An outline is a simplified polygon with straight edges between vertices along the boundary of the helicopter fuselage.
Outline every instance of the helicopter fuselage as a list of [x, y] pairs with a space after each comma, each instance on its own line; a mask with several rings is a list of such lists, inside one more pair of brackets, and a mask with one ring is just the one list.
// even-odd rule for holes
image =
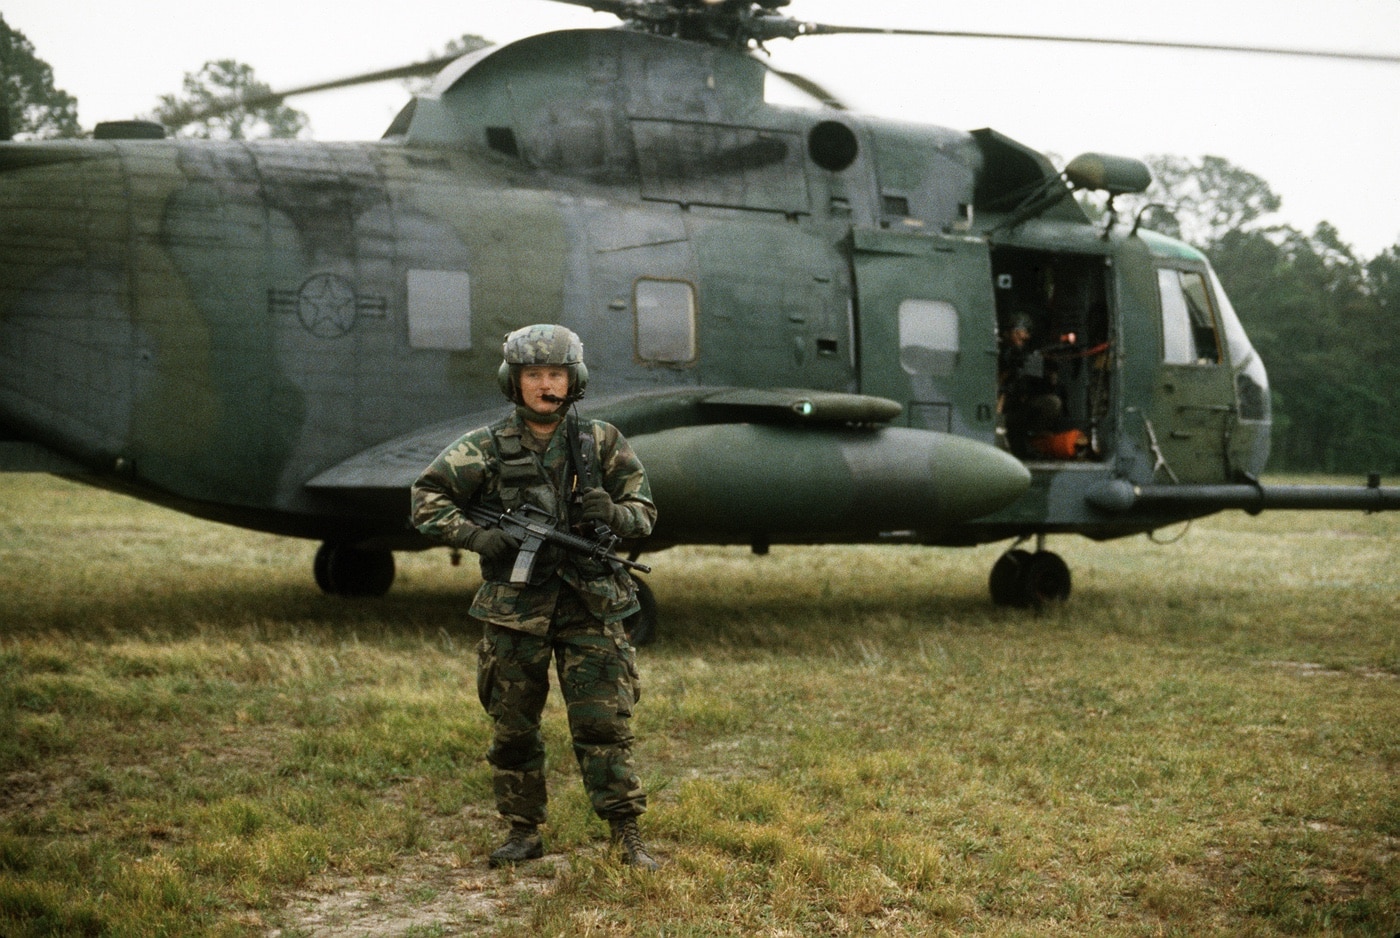
[[744, 54], [625, 31], [577, 31], [538, 36], [460, 59], [375, 143], [100, 140], [0, 145], [0, 452], [9, 468], [49, 468], [230, 523], [293, 535], [398, 547], [423, 546], [405, 526], [407, 483], [455, 436], [504, 412], [496, 377], [503, 334], [527, 322], [561, 322], [583, 335], [594, 380], [584, 410], [619, 425], [647, 464], [662, 513], [655, 543], [903, 540], [960, 545], [1063, 530], [1103, 539], [1143, 531], [1215, 508], [1174, 504], [1126, 511], [1091, 497], [1111, 484], [1224, 484], [1254, 478], [1265, 464], [1270, 423], [1267, 377], [1203, 256], [1176, 241], [1091, 223], [1045, 157], [988, 129], [969, 133], [766, 103], [764, 66]]

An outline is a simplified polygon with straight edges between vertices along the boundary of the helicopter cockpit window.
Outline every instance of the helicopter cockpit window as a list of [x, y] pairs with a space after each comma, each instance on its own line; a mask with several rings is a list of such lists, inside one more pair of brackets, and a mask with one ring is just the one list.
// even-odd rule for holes
[[945, 301], [910, 299], [902, 301], [899, 307], [899, 341], [901, 366], [910, 375], [952, 376], [956, 365], [959, 348], [959, 327], [957, 309]]
[[1235, 373], [1240, 416], [1241, 420], [1266, 421], [1271, 420], [1271, 405], [1267, 373], [1262, 361], [1256, 353], [1217, 275], [1213, 270], [1209, 273], [1214, 295], [1219, 298], [1219, 305], [1231, 366]]
[[1170, 364], [1217, 364], [1220, 360], [1218, 328], [1205, 278], [1200, 272], [1160, 268], [1158, 275], [1163, 321], [1163, 362]]
[[672, 280], [640, 279], [635, 282], [636, 354], [642, 361], [673, 364], [693, 362], [696, 357], [696, 304], [694, 287], [688, 282]]
[[805, 147], [799, 135], [781, 130], [693, 122], [635, 118], [630, 121], [641, 180], [642, 199], [675, 202], [685, 205], [712, 205], [748, 210], [803, 214], [811, 211], [805, 171]]

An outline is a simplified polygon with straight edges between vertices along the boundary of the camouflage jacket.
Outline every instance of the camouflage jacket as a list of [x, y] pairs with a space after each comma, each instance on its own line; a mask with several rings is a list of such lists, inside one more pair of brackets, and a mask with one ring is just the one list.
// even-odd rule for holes
[[[438, 456], [412, 487], [412, 519], [419, 532], [449, 546], [463, 547], [477, 528], [463, 512], [477, 503], [495, 511], [530, 503], [559, 518], [569, 511], [567, 485], [571, 463], [566, 423], [561, 423], [547, 442], [537, 439], [514, 411], [500, 422], [467, 433]], [[513, 586], [508, 582], [512, 561], [496, 562], [481, 561], [483, 583], [473, 600], [471, 615], [494, 624], [543, 636], [547, 633], [560, 588], [566, 584], [579, 592], [591, 612], [604, 621], [616, 621], [634, 613], [639, 607], [631, 575], [593, 560], [546, 546], [536, 565], [538, 576], [529, 586]], [[592, 483], [602, 486], [625, 514], [625, 521], [613, 527], [614, 533], [626, 539], [649, 535], [657, 515], [644, 469], [626, 440], [614, 426], [602, 421], [579, 419], [579, 428]]]

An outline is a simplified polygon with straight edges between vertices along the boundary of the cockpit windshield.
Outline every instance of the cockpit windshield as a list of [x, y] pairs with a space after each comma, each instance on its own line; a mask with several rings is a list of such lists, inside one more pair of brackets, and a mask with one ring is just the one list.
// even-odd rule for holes
[[1223, 287], [1213, 269], [1209, 269], [1212, 290], [1217, 299], [1231, 364], [1234, 373], [1241, 420], [1270, 421], [1271, 413], [1268, 377], [1264, 364], [1254, 349]]

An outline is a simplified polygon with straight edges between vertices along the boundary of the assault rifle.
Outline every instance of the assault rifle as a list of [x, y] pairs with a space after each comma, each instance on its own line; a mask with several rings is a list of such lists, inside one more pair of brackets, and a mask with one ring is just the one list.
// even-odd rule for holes
[[616, 571], [623, 567], [650, 574], [650, 566], [618, 556], [613, 549], [620, 540], [605, 524], [595, 525], [595, 536], [590, 538], [560, 530], [549, 513], [535, 506], [527, 504], [512, 510], [497, 512], [478, 505], [468, 512], [469, 520], [482, 527], [498, 527], [521, 542], [509, 582], [518, 586], [528, 584], [539, 552], [545, 543], [552, 543], [568, 551], [610, 564]]

